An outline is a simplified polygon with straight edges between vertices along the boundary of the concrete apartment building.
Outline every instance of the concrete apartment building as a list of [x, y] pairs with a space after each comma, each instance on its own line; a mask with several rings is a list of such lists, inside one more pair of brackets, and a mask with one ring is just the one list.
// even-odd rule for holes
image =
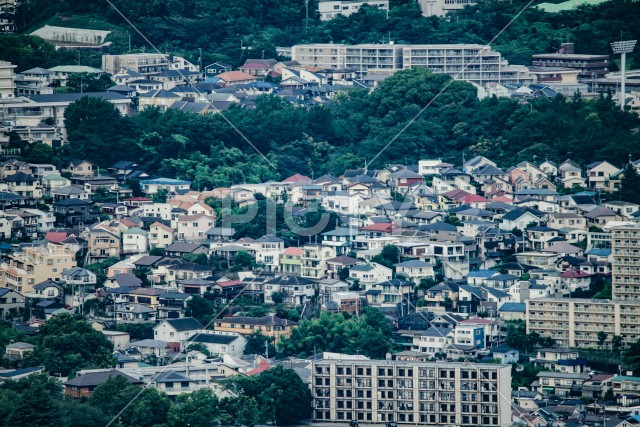
[[361, 76], [368, 72], [383, 73], [393, 73], [402, 69], [418, 67], [428, 67], [432, 72], [448, 74], [457, 79], [470, 81], [479, 84], [490, 82], [509, 83], [534, 83], [534, 78], [525, 66], [509, 65], [499, 52], [495, 52], [488, 46], [476, 44], [408, 45], [396, 45], [392, 43], [388, 44], [365, 44], [357, 45], [331, 44], [317, 44], [295, 45], [292, 49], [292, 59], [298, 61], [301, 65], [324, 69], [352, 69]]
[[474, 0], [417, 0], [419, 6], [423, 15], [427, 17], [432, 16], [445, 16], [450, 12], [462, 10], [466, 6], [471, 6], [478, 3]]
[[612, 266], [612, 298], [615, 300], [631, 300], [640, 303], [640, 225], [636, 224], [630, 224], [611, 228]]
[[0, 266], [0, 287], [9, 288], [26, 296], [34, 292], [34, 286], [48, 279], [57, 280], [61, 278], [63, 270], [76, 266], [75, 254], [71, 252], [61, 245], [49, 243], [45, 246], [24, 247], [21, 252], [14, 252], [8, 256], [8, 262], [4, 263]]
[[367, 423], [392, 422], [402, 424], [417, 424], [433, 426], [511, 426], [511, 369], [510, 365], [374, 360], [323, 360], [313, 363], [311, 385], [314, 401], [314, 422], [346, 422], [356, 420]]
[[540, 54], [532, 55], [532, 66], [537, 67], [559, 67], [575, 69], [579, 71], [578, 79], [589, 82], [593, 78], [599, 78], [603, 77], [609, 72], [608, 67], [608, 55], [575, 54], [573, 43], [562, 43], [561, 52], [556, 53]]
[[632, 301], [567, 298], [538, 298], [527, 301], [526, 312], [527, 333], [536, 332], [543, 336], [554, 338], [560, 346], [575, 348], [599, 348], [597, 335], [600, 330], [608, 334], [607, 342], [611, 342], [612, 336], [619, 335], [627, 345], [634, 343], [640, 338], [640, 324], [636, 319], [640, 314], [640, 300]]
[[389, 10], [389, 0], [320, 0], [318, 3], [318, 10], [320, 15], [320, 19], [324, 21], [330, 20], [340, 15], [347, 16], [357, 12], [363, 5], [374, 7], [387, 11]]
[[16, 65], [6, 61], [0, 61], [0, 99], [14, 98], [15, 86], [15, 71]]
[[117, 73], [123, 68], [129, 69], [144, 75], [168, 71], [171, 64], [166, 55], [154, 53], [141, 53], [137, 54], [107, 55], [102, 55], [102, 69], [106, 72], [113, 75]]
[[477, 44], [443, 44], [439, 45], [407, 45], [403, 47], [403, 68], [427, 67], [431, 72], [448, 74], [458, 80], [467, 80], [481, 85], [488, 82], [509, 83], [534, 83], [534, 78], [525, 66], [509, 65], [508, 61], [503, 58], [500, 53], [493, 50], [488, 46]]

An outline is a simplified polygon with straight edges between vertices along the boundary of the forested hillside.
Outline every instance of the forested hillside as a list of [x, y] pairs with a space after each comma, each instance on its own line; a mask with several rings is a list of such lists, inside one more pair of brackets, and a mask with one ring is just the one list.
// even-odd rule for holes
[[[275, 47], [307, 42], [382, 43], [392, 40], [398, 43], [488, 43], [529, 0], [487, 0], [450, 18], [423, 17], [415, 0], [391, 0], [392, 8], [387, 17], [386, 12], [365, 7], [351, 17], [338, 17], [328, 22], [322, 22], [315, 16], [316, 0], [309, 0], [310, 19], [306, 20], [304, 0], [112, 0], [113, 4], [156, 45], [163, 51], [185, 55], [194, 61], [201, 47], [205, 63], [223, 59], [239, 66], [248, 57], [276, 57]], [[510, 62], [528, 65], [531, 54], [558, 50], [561, 42], [570, 41], [576, 43], [576, 51], [600, 54], [610, 54], [609, 41], [640, 38], [640, 3], [636, 0], [613, 0], [594, 7], [581, 7], [574, 11], [551, 14], [535, 9], [536, 0], [495, 42], [495, 46]], [[128, 50], [128, 35], [131, 35], [132, 50], [152, 49], [105, 0], [22, 0], [18, 9], [17, 24], [20, 31], [25, 34], [45, 24], [112, 30], [113, 51], [117, 53]], [[27, 66], [25, 62], [32, 52], [26, 46], [19, 56], [12, 46], [27, 43], [13, 38], [10, 43], [3, 42], [4, 35], [0, 40], [0, 57], [17, 62], [20, 70]], [[85, 65], [100, 65], [99, 56], [85, 54], [82, 60]], [[49, 61], [67, 62], [69, 58], [61, 53], [50, 55]], [[635, 59], [634, 67], [640, 67], [640, 60]], [[6, 55], [8, 48], [14, 55]]]
[[65, 113], [70, 142], [61, 156], [86, 158], [106, 167], [118, 159], [138, 159], [149, 165], [153, 173], [192, 180], [196, 188], [209, 188], [243, 182], [261, 182], [298, 172], [317, 177], [324, 173], [340, 174], [347, 168], [362, 167], [367, 159], [371, 167], [381, 167], [390, 162], [413, 163], [420, 158], [437, 157], [460, 164], [463, 150], [468, 158], [477, 154], [485, 155], [508, 167], [519, 161], [537, 159], [563, 160], [569, 157], [582, 163], [604, 158], [621, 165], [631, 156], [640, 159], [640, 135], [637, 130], [640, 120], [634, 113], [623, 112], [606, 96], [593, 100], [556, 98], [552, 100], [541, 99], [523, 103], [507, 98], [478, 100], [473, 86], [464, 82], [455, 82], [386, 149], [374, 163], [370, 162], [433, 97], [450, 78], [421, 69], [402, 71], [389, 78], [370, 94], [362, 90], [354, 90], [340, 97], [330, 107], [297, 108], [280, 98], [266, 95], [258, 98], [255, 109], [249, 110], [233, 107], [225, 112], [226, 117], [275, 165], [275, 169], [252, 149], [219, 115], [202, 116], [174, 111], [146, 110], [134, 117], [118, 117], [111, 104], [95, 99], [85, 98], [71, 105]]

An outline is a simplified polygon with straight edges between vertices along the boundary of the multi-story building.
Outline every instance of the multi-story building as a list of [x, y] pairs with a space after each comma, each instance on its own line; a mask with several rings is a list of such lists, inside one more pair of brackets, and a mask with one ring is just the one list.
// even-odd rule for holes
[[402, 69], [426, 67], [433, 72], [447, 74], [456, 79], [469, 81], [479, 84], [490, 82], [507, 83], [533, 83], [535, 79], [526, 67], [510, 65], [500, 54], [486, 45], [472, 44], [412, 45], [376, 44], [346, 45], [345, 44], [315, 44], [295, 45], [292, 49], [292, 58], [302, 65], [325, 69], [351, 69], [363, 76], [366, 72], [393, 73]]
[[385, 11], [389, 11], [389, 0], [320, 0], [318, 3], [318, 10], [320, 15], [320, 19], [324, 21], [330, 20], [339, 15], [348, 16], [358, 11], [362, 6], [367, 5], [371, 7], [375, 7]]
[[615, 300], [633, 300], [640, 303], [640, 224], [630, 224], [611, 228], [612, 264], [612, 298]]
[[462, 10], [466, 6], [471, 6], [478, 3], [474, 0], [418, 0], [418, 4], [424, 16], [445, 16], [449, 12]]
[[242, 335], [249, 335], [255, 332], [259, 332], [263, 335], [274, 339], [277, 344], [282, 337], [286, 338], [290, 337], [293, 329], [298, 323], [285, 319], [281, 319], [272, 315], [257, 318], [253, 317], [241, 317], [239, 316], [216, 319], [214, 329], [217, 331], [238, 333]]
[[354, 420], [370, 423], [391, 422], [401, 424], [418, 424], [434, 426], [511, 426], [511, 369], [510, 365], [372, 360], [322, 360], [313, 363], [311, 384], [314, 401], [313, 419], [318, 422], [343, 422]]
[[17, 0], [2, 0], [0, 3], [0, 33], [13, 33], [15, 30], [15, 16]]
[[122, 69], [125, 68], [144, 75], [168, 71], [170, 69], [171, 63], [166, 55], [155, 53], [138, 53], [136, 54], [108, 55], [102, 55], [102, 69], [106, 72], [113, 75], [117, 73]]
[[526, 313], [527, 333], [536, 332], [543, 336], [554, 338], [558, 345], [573, 348], [599, 348], [598, 332], [602, 331], [608, 335], [606, 345], [609, 345], [613, 336], [621, 336], [624, 343], [628, 345], [636, 342], [640, 337], [640, 328], [636, 319], [640, 314], [640, 301], [608, 300], [569, 298], [538, 298], [527, 301]]
[[404, 69], [419, 67], [425, 67], [435, 73], [442, 73], [447, 74], [458, 80], [470, 81], [481, 85], [489, 82], [506, 83], [534, 83], [534, 78], [526, 67], [510, 65], [502, 56], [487, 45], [473, 44], [444, 44], [440, 45], [407, 45], [403, 46], [402, 60]]
[[[0, 61], [0, 99], [13, 98], [15, 91], [15, 74], [14, 70], [17, 66], [7, 61]], [[0, 3], [0, 11], [2, 7]], [[0, 23], [1, 26], [1, 20]]]
[[75, 254], [68, 250], [62, 245], [49, 243], [45, 246], [24, 247], [21, 252], [14, 252], [8, 256], [8, 261], [0, 266], [0, 287], [9, 288], [24, 295], [31, 294], [34, 292], [34, 286], [49, 279], [54, 280], [61, 279], [63, 270], [76, 266]]
[[532, 66], [537, 67], [558, 67], [571, 68], [579, 71], [578, 78], [584, 80], [589, 81], [593, 78], [597, 78], [604, 77], [608, 72], [608, 55], [577, 54], [573, 53], [573, 48], [572, 44], [567, 44], [570, 51], [565, 53], [566, 49], [561, 53], [538, 54], [532, 55]]

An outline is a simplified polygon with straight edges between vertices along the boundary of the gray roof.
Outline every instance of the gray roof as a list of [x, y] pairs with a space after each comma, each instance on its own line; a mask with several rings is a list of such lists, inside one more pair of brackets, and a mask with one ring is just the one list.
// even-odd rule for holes
[[158, 383], [177, 382], [196, 382], [191, 379], [173, 371], [167, 371], [165, 372], [161, 372], [154, 376], [152, 380]]
[[55, 102], [68, 102], [70, 103], [84, 97], [94, 97], [106, 100], [126, 100], [129, 99], [115, 92], [88, 92], [84, 93], [63, 93], [40, 95], [32, 95], [28, 97], [36, 102], [42, 103]]
[[189, 338], [189, 342], [197, 343], [212, 344], [222, 344], [226, 345], [230, 344], [239, 338], [238, 336], [234, 335], [208, 334], [210, 333], [198, 333]]
[[191, 317], [175, 319], [169, 319], [165, 321], [177, 331], [201, 330], [205, 328], [199, 321]]
[[92, 372], [77, 377], [70, 380], [65, 383], [66, 386], [85, 387], [93, 387], [102, 384], [111, 378], [122, 377], [126, 379], [131, 384], [139, 384], [143, 382], [117, 370], [116, 369], [100, 372]]

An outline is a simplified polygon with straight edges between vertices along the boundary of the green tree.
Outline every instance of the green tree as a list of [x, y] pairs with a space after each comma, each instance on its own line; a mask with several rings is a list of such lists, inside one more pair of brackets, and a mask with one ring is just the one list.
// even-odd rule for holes
[[212, 302], [198, 295], [194, 295], [187, 303], [187, 313], [198, 320], [204, 325], [208, 324], [211, 319], [211, 317], [214, 313], [214, 306]]
[[211, 389], [202, 389], [191, 393], [178, 395], [168, 414], [168, 427], [181, 427], [185, 426], [200, 427], [209, 427], [219, 425], [219, 405], [220, 403], [218, 398]]
[[382, 249], [380, 254], [373, 257], [371, 261], [385, 266], [389, 268], [393, 269], [394, 264], [400, 262], [400, 251], [398, 247], [394, 245], [385, 245]]
[[604, 345], [608, 337], [608, 335], [607, 333], [603, 331], [599, 331], [597, 334], [598, 344], [600, 348], [604, 348]]
[[108, 88], [114, 85], [110, 77], [105, 73], [99, 75], [87, 73], [73, 73], [68, 76], [66, 86], [72, 92], [103, 92]]
[[261, 305], [261, 306], [250, 307], [252, 308], [245, 314], [249, 317], [263, 317], [267, 315], [268, 315], [269, 311], [266, 307]]
[[47, 144], [40, 142], [36, 142], [28, 148], [24, 156], [24, 159], [26, 162], [39, 164], [48, 163], [52, 162], [54, 154], [53, 148]]
[[244, 251], [238, 251], [235, 256], [233, 262], [233, 264], [239, 268], [249, 268], [253, 266], [255, 262], [254, 259], [248, 252]]
[[266, 350], [265, 343], [268, 343], [269, 352], [269, 356], [272, 357], [277, 354], [277, 350], [273, 343], [275, 341], [273, 337], [268, 337], [264, 335], [259, 331], [257, 331], [246, 336], [247, 342], [244, 349], [244, 354], [248, 355], [252, 355], [257, 354], [257, 355], [266, 356]]
[[274, 304], [282, 304], [285, 300], [286, 296], [287, 295], [283, 292], [276, 291], [271, 294], [271, 300], [272, 300]]
[[62, 388], [60, 383], [52, 378], [47, 377], [47, 375], [36, 375], [21, 379], [17, 382], [12, 382], [2, 385], [2, 389], [7, 389], [19, 393], [14, 399], [8, 413], [4, 419], [4, 425], [9, 426], [25, 426], [29, 427], [48, 426], [53, 427], [59, 425], [59, 421], [61, 416], [60, 406], [60, 402], [62, 395]]
[[154, 203], [166, 203], [167, 199], [168, 190], [163, 188], [161, 188], [157, 190], [157, 191], [152, 197]]
[[612, 338], [611, 345], [611, 350], [613, 354], [619, 356], [622, 350], [623, 343], [623, 339], [622, 337], [618, 335], [614, 335]]
[[[275, 423], [279, 425], [289, 425], [294, 424], [298, 421], [309, 417], [311, 412], [312, 395], [309, 388], [294, 371], [280, 365], [254, 376], [234, 376], [227, 380], [226, 387], [235, 394], [248, 398], [253, 398], [257, 403], [262, 423]], [[290, 398], [296, 396], [295, 400]]]
[[113, 351], [113, 344], [101, 333], [95, 330], [79, 315], [74, 316], [63, 314], [51, 318], [39, 328], [39, 337], [40, 341], [34, 350], [28, 357], [26, 361], [30, 366], [44, 366], [49, 373], [67, 376], [82, 369], [108, 368], [114, 366]]
[[640, 175], [632, 163], [628, 163], [624, 169], [622, 178], [620, 181], [620, 188], [616, 193], [616, 197], [624, 201], [634, 203], [640, 203]]

